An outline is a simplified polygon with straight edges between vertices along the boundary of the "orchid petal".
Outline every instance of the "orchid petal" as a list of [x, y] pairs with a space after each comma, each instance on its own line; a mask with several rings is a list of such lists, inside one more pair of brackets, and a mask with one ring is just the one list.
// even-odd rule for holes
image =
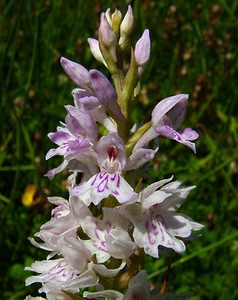
[[147, 281], [147, 274], [145, 270], [142, 270], [135, 276], [131, 279], [128, 289], [123, 299], [124, 300], [138, 299], [143, 300], [149, 300], [151, 299], [150, 294], [150, 288], [151, 284]]
[[189, 237], [192, 234], [192, 230], [199, 230], [203, 228], [204, 228], [204, 226], [191, 220], [190, 218], [181, 214], [172, 213], [168, 212], [169, 213], [164, 214], [164, 220], [166, 227], [169, 231], [172, 236], [177, 236], [185, 238]]
[[83, 296], [85, 299], [85, 297], [89, 299], [96, 299], [98, 297], [104, 297], [105, 299], [112, 300], [122, 300], [124, 299], [124, 295], [121, 293], [117, 291], [113, 290], [102, 290], [104, 291], [94, 292], [84, 292]]
[[53, 249], [49, 244], [49, 246], [43, 243], [38, 243], [38, 242], [33, 239], [35, 238], [28, 238], [28, 239], [32, 245], [38, 248], [48, 251], [53, 251]]
[[69, 204], [70, 210], [72, 213], [74, 217], [78, 222], [79, 225], [83, 225], [82, 224], [87, 217], [91, 216], [91, 213], [87, 206], [83, 203], [83, 201], [77, 197], [70, 197], [69, 200]]
[[[157, 126], [156, 131], [157, 133], [163, 136], [176, 141], [185, 145], [192, 149], [195, 154], [196, 152], [196, 148], [195, 143], [190, 142], [190, 141], [185, 139], [186, 135], [185, 133], [185, 137], [178, 132], [174, 129], [168, 125], [163, 125], [158, 127]], [[192, 133], [192, 137], [194, 138], [195, 134], [196, 133]]]
[[81, 65], [75, 62], [69, 60], [63, 57], [61, 57], [60, 62], [64, 70], [71, 80], [76, 84], [84, 89], [89, 90], [90, 90], [90, 87], [91, 81], [88, 70]]
[[112, 133], [102, 137], [99, 141], [97, 145], [97, 154], [98, 152], [97, 158], [99, 166], [103, 166], [104, 163], [107, 159], [109, 155], [108, 151], [112, 150], [116, 153], [113, 154], [117, 157], [112, 157], [113, 163], [115, 159], [117, 161], [120, 163], [120, 169], [123, 169], [126, 163], [125, 145], [124, 144], [123, 140], [121, 139], [117, 133]]
[[117, 125], [114, 120], [106, 115], [105, 111], [99, 110], [97, 111], [96, 111], [94, 115], [96, 120], [102, 123], [106, 129], [107, 129], [109, 133], [116, 133], [118, 132]]
[[[78, 109], [70, 105], [67, 105], [66, 108], [68, 112], [68, 119], [67, 118], [68, 124], [66, 123], [68, 128], [74, 136], [82, 135], [82, 136], [91, 138], [92, 139], [96, 139], [97, 137], [97, 128], [96, 124], [92, 119], [88, 113], [82, 112]], [[70, 115], [71, 117], [70, 119], [69, 117]]]
[[105, 235], [102, 222], [101, 223], [98, 219], [88, 216], [90, 217], [85, 218], [81, 225], [84, 232], [89, 238], [90, 236], [90, 240], [85, 240], [84, 243], [87, 248], [91, 251], [92, 255], [95, 254], [99, 263], [103, 263], [107, 261], [111, 256], [112, 255], [108, 253], [107, 245], [105, 239]]
[[168, 97], [160, 101], [155, 107], [152, 112], [152, 122], [153, 126], [158, 126], [159, 124], [163, 124], [163, 119], [168, 113], [170, 117], [171, 118], [167, 118], [168, 122], [172, 122], [171, 126], [172, 125], [176, 130], [182, 122], [184, 118], [188, 99], [188, 95], [186, 94], [179, 94], [177, 95]]
[[92, 38], [88, 38], [88, 42], [90, 47], [91, 52], [95, 58], [97, 60], [102, 63], [107, 67], [107, 64], [104, 59], [102, 55], [101, 51], [99, 47], [99, 43], [98, 40]]
[[69, 237], [71, 238], [63, 238], [59, 240], [58, 244], [58, 248], [60, 252], [67, 261], [67, 262], [81, 273], [87, 269], [87, 266], [88, 262], [91, 258], [91, 254], [90, 252], [79, 239], [74, 237]]
[[124, 121], [124, 117], [117, 102], [117, 96], [114, 88], [110, 82], [102, 73], [97, 70], [93, 70], [95, 69], [89, 71], [89, 72], [91, 79], [93, 88], [96, 96], [104, 107], [112, 112], [119, 120]]
[[164, 185], [173, 179], [173, 176], [169, 177], [171, 178], [161, 180], [154, 183], [150, 185], [143, 190], [141, 194], [142, 199], [144, 199], [148, 197], [153, 193], [160, 187]]
[[89, 71], [89, 72], [92, 83], [93, 88], [96, 95], [99, 100], [105, 107], [109, 107], [111, 103], [111, 102], [116, 103], [116, 100], [117, 96], [114, 88], [106, 76], [105, 76], [99, 71], [95, 69], [93, 69]]
[[38, 291], [41, 293], [43, 292], [47, 294], [47, 299], [49, 300], [53, 300], [57, 299], [62, 300], [69, 300], [69, 297], [65, 298], [65, 296], [61, 298], [59, 298], [59, 290], [69, 291], [75, 293], [79, 292], [79, 288], [83, 288], [95, 286], [98, 282], [99, 281], [97, 276], [96, 276], [95, 272], [90, 269], [86, 270], [86, 271], [79, 275], [75, 278], [71, 280], [63, 281], [56, 280], [56, 279], [52, 282], [43, 283], [43, 287]]
[[185, 246], [183, 242], [170, 235], [167, 230], [163, 224], [163, 217], [158, 215], [156, 219], [152, 219], [149, 217], [143, 221], [145, 223], [136, 224], [133, 235], [135, 241], [138, 246], [144, 248], [145, 253], [151, 255], [152, 257], [159, 258], [158, 249], [160, 245], [165, 247], [174, 249], [176, 252], [181, 253], [185, 251]]
[[129, 225], [129, 221], [119, 213], [119, 209], [117, 208], [112, 208], [104, 207], [102, 208], [103, 212], [103, 220], [105, 224], [110, 224], [111, 227], [113, 223], [116, 226], [118, 226], [126, 231], [128, 231]]
[[[84, 128], [85, 127], [82, 127], [78, 120], [79, 120], [79, 118], [73, 115], [71, 114], [73, 113], [68, 113], [65, 119], [66, 125], [69, 131], [72, 135], [76, 137], [81, 136], [86, 136], [86, 132]], [[78, 116], [80, 114], [79, 112]], [[83, 115], [82, 113], [81, 115]]]
[[68, 146], [65, 144], [62, 145], [55, 149], [50, 149], [47, 153], [45, 159], [47, 160], [53, 157], [54, 156], [64, 156], [67, 152]]
[[186, 140], [192, 141], [198, 139], [199, 137], [199, 133], [197, 131], [193, 130], [190, 128], [186, 128], [181, 131], [179, 131], [180, 135]]
[[65, 169], [68, 164], [68, 161], [64, 160], [59, 166], [55, 168], [48, 171], [44, 176], [45, 176], [51, 179], [57, 174], [61, 172], [61, 171]]
[[158, 134], [153, 127], [150, 127], [142, 136], [137, 142], [135, 146], [134, 147], [133, 152], [137, 151], [137, 150], [146, 146], [147, 146], [150, 141], [155, 138], [158, 137]]
[[[96, 205], [100, 203], [102, 199], [106, 198], [110, 195], [115, 196], [117, 200], [121, 203], [129, 202], [133, 200], [136, 194], [134, 192], [133, 188], [117, 173], [110, 174], [103, 170], [99, 173], [95, 175], [87, 182], [81, 186], [73, 188], [71, 192], [72, 196], [79, 196], [86, 205], [91, 202]], [[86, 194], [86, 198], [82, 197]]]
[[170, 195], [169, 193], [159, 190], [160, 191], [156, 191], [152, 194], [143, 200], [142, 199], [142, 204], [144, 209], [148, 209], [154, 205], [157, 204], [164, 202]]
[[51, 196], [53, 197], [48, 197], [47, 200], [51, 203], [58, 206], [61, 205], [65, 205], [69, 202], [62, 197], [56, 196]]
[[128, 233], [120, 228], [115, 228], [111, 229], [110, 234], [105, 235], [105, 239], [107, 243], [108, 252], [114, 257], [118, 259], [124, 259], [129, 258], [135, 248], [135, 244], [132, 241]]
[[142, 206], [140, 203], [136, 202], [131, 205], [124, 205], [120, 206], [120, 213], [124, 216], [125, 216], [134, 224], [138, 224], [142, 222], [143, 224], [145, 216], [144, 215], [143, 211]]
[[[171, 183], [161, 188], [161, 190], [166, 191], [166, 192], [171, 194], [166, 200], [163, 204], [163, 210], [177, 211], [176, 210], [182, 205], [190, 191], [194, 189], [196, 187], [194, 186], [183, 188], [174, 188], [173, 183], [172, 181]], [[173, 182], [176, 184], [177, 183], [182, 184], [178, 181]]]
[[60, 259], [52, 260], [36, 261], [30, 266], [32, 267], [25, 267], [25, 270], [30, 271], [36, 272], [37, 273], [41, 273], [46, 272], [57, 265], [57, 264], [63, 260], [62, 258], [58, 258]]
[[56, 144], [60, 146], [63, 143], [67, 142], [71, 137], [71, 135], [69, 133], [61, 131], [57, 131], [53, 133], [49, 133], [48, 136], [51, 141]]
[[98, 98], [84, 90], [80, 89], [75, 89], [72, 91], [72, 95], [73, 95], [76, 108], [80, 109], [82, 111], [89, 111], [96, 108], [101, 104], [98, 99]]
[[117, 275], [126, 265], [126, 262], [122, 262], [120, 266], [118, 268], [112, 269], [108, 269], [106, 266], [99, 264], [90, 263], [89, 265], [91, 265], [91, 266], [96, 272], [105, 277], [113, 277]]
[[84, 243], [85, 245], [89, 250], [92, 254], [93, 255], [95, 255], [98, 263], [104, 263], [110, 259], [111, 255], [107, 250], [106, 246], [105, 245], [106, 243], [104, 239], [104, 241], [90, 240], [85, 240]]
[[155, 154], [155, 151], [151, 149], [136, 149], [129, 158], [125, 167], [125, 170], [128, 170], [137, 169], [147, 162], [148, 161], [153, 159]]
[[68, 141], [67, 145], [68, 145], [67, 151], [67, 155], [74, 154], [76, 152], [78, 154], [81, 152], [79, 151], [84, 151], [85, 149], [90, 147], [91, 145], [91, 144], [87, 139], [81, 138], [79, 136], [79, 138], [72, 140]]

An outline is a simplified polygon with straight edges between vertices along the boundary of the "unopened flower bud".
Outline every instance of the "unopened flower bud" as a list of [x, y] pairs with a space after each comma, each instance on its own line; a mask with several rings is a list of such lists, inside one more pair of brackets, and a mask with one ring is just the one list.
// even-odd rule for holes
[[110, 26], [112, 27], [112, 19], [111, 12], [110, 8], [108, 8], [105, 13], [106, 18]]
[[117, 96], [115, 91], [112, 85], [108, 79], [100, 72], [97, 70], [93, 69], [89, 71], [93, 88], [96, 96], [104, 107], [108, 109], [120, 120], [124, 120], [124, 118], [117, 103]]
[[119, 35], [120, 26], [122, 18], [122, 15], [120, 11], [116, 9], [114, 13], [112, 15], [112, 28], [116, 35]]
[[69, 77], [74, 83], [83, 88], [87, 90], [89, 89], [89, 84], [90, 86], [91, 81], [88, 70], [81, 65], [75, 62], [69, 60], [63, 57], [61, 57], [60, 62], [64, 70]]
[[101, 19], [99, 29], [99, 34], [100, 38], [104, 45], [108, 47], [108, 48], [114, 45], [115, 45], [115, 34], [112, 29], [112, 28], [109, 23], [106, 17], [105, 13], [102, 13], [101, 15]]
[[129, 4], [127, 12], [121, 23], [120, 28], [120, 32], [121, 36], [127, 35], [125, 36], [127, 36], [131, 34], [133, 29], [134, 22], [134, 18], [132, 9], [130, 5]]
[[[101, 50], [101, 44], [109, 50], [110, 54], [114, 61], [117, 61], [116, 54], [116, 36], [110, 25], [108, 21], [105, 13], [102, 13], [101, 15], [101, 19], [99, 29], [99, 40]], [[103, 55], [104, 57], [104, 52]]]
[[129, 4], [127, 12], [120, 26], [120, 33], [119, 46], [123, 49], [125, 49], [129, 44], [129, 38], [133, 30], [134, 20], [133, 12], [131, 7]]
[[91, 51], [96, 60], [97, 60], [102, 63], [107, 67], [107, 65], [102, 55], [101, 51], [99, 47], [99, 43], [98, 40], [92, 38], [88, 38], [88, 41], [90, 48]]
[[150, 30], [146, 29], [143, 34], [141, 38], [137, 41], [135, 48], [135, 55], [136, 61], [138, 66], [143, 66], [148, 62], [150, 55], [150, 50], [151, 46], [150, 41], [149, 31]]

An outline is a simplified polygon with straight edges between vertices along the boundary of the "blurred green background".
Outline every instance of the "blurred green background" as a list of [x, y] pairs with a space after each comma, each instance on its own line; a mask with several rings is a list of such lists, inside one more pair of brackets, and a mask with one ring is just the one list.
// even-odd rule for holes
[[[60, 160], [54, 159], [46, 162], [43, 157], [52, 146], [47, 137], [47, 132], [54, 131], [60, 120], [64, 120], [65, 114], [64, 105], [73, 103], [70, 92], [75, 85], [67, 79], [59, 63], [59, 58], [63, 56], [79, 62], [88, 68], [97, 68], [105, 73], [105, 68], [94, 60], [90, 52], [87, 42], [87, 37], [96, 37], [100, 11], [116, 7], [125, 12], [129, 3], [133, 5], [136, 20], [134, 42], [138, 39], [145, 28], [149, 28], [152, 41], [152, 50], [151, 59], [142, 79], [142, 88], [137, 108], [132, 117], [134, 121], [149, 120], [151, 110], [159, 100], [179, 92], [190, 94], [189, 106], [184, 126], [196, 128], [200, 133], [196, 156], [190, 149], [172, 141], [161, 139], [160, 149], [153, 164], [147, 169], [151, 182], [174, 174], [176, 179], [182, 180], [186, 185], [198, 185], [180, 210], [206, 226], [199, 238], [187, 244], [187, 251], [183, 256], [173, 253], [158, 260], [147, 259], [146, 266], [152, 282], [159, 285], [166, 282], [168, 291], [178, 292], [190, 290], [194, 293], [192, 299], [238, 299], [237, 277], [238, 259], [238, 62], [238, 1], [219, 0], [215, 1], [139, 1], [109, 1], [89, 0], [59, 1], [1, 0], [0, 5], [0, 61], [1, 65], [0, 84], [1, 105], [0, 184], [0, 265], [0, 273], [1, 299], [22, 299], [29, 293], [36, 294], [38, 286], [24, 287], [24, 280], [29, 274], [24, 271], [24, 266], [29, 265], [35, 260], [45, 259], [47, 253], [32, 246], [26, 238], [39, 230], [40, 225], [49, 219], [51, 207], [45, 198], [49, 195], [67, 195], [64, 180], [65, 174], [56, 176], [51, 182], [43, 176], [50, 168], [57, 166]], [[22, 203], [22, 198], [27, 188], [29, 199]], [[29, 185], [33, 185], [33, 193], [29, 192]]]

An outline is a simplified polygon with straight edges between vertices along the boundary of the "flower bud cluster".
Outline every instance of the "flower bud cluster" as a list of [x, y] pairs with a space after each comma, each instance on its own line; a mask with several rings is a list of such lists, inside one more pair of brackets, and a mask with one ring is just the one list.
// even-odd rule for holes
[[[152, 111], [151, 121], [131, 133], [130, 107], [141, 76], [149, 59], [150, 53], [150, 44], [149, 29], [145, 30], [142, 36], [131, 50], [129, 70], [123, 68], [134, 24], [133, 9], [129, 6], [126, 14], [123, 19], [121, 12], [117, 10], [111, 15], [110, 9], [100, 15], [99, 40], [88, 39], [93, 56], [105, 65], [111, 73], [114, 85], [98, 70], [87, 70], [84, 66], [63, 57], [60, 62], [67, 75], [77, 86], [72, 92], [75, 105], [66, 105], [66, 113], [65, 121], [60, 123], [55, 132], [49, 133], [49, 138], [57, 147], [49, 150], [46, 156], [46, 160], [56, 156], [62, 156], [62, 163], [45, 175], [51, 178], [63, 170], [69, 171], [69, 198], [53, 197], [47, 198], [54, 206], [50, 220], [41, 226], [40, 231], [30, 240], [33, 245], [49, 252], [46, 260], [34, 262], [27, 270], [38, 273], [25, 280], [27, 285], [37, 282], [41, 283], [40, 293], [45, 293], [46, 299], [143, 299], [160, 299], [159, 291], [155, 290], [151, 291], [143, 266], [144, 254], [159, 258], [161, 248], [169, 248], [179, 253], [185, 252], [184, 239], [190, 237], [193, 230], [201, 229], [202, 225], [177, 211], [193, 187], [183, 187], [180, 181], [175, 180], [171, 177], [143, 187], [139, 169], [154, 158], [158, 149], [151, 147], [150, 141], [161, 136], [177, 141], [196, 151], [194, 142], [198, 137], [198, 133], [190, 128], [178, 130], [184, 118], [189, 95], [181, 94], [169, 97], [159, 102]], [[106, 135], [101, 135], [99, 128], [103, 128]], [[90, 292], [80, 292], [90, 286]], [[34, 299], [30, 295], [26, 299]]]

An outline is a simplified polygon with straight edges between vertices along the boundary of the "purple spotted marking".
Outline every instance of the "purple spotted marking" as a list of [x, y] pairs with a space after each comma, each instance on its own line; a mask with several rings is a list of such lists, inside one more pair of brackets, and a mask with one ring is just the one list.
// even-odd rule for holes
[[[92, 180], [91, 186], [94, 186], [96, 189], [98, 193], [104, 192], [106, 190], [111, 190], [111, 193], [114, 195], [119, 195], [119, 191], [116, 189], [120, 188], [120, 176], [117, 172], [112, 174], [109, 173], [103, 169], [100, 173], [96, 174], [93, 181]], [[116, 186], [112, 190], [111, 182], [116, 182]]]
[[[95, 176], [94, 180], [92, 181], [91, 186], [94, 186], [96, 183], [97, 192], [100, 193], [104, 191], [106, 189], [110, 190], [109, 189], [108, 183], [109, 179], [109, 174], [105, 171], [104, 170], [102, 171], [96, 175]], [[99, 178], [99, 183], [98, 181]]]
[[119, 192], [115, 190], [116, 191], [112, 191], [112, 194], [115, 195], [119, 195]]
[[100, 241], [98, 244], [98, 241], [93, 241], [93, 245], [95, 249], [108, 253], [108, 251], [106, 245], [106, 241]]
[[[147, 236], [150, 244], [153, 245], [156, 243], [157, 237], [159, 235], [161, 239], [162, 242], [165, 242], [166, 238], [166, 233], [164, 221], [163, 217], [160, 215], [156, 215], [156, 217], [146, 222], [146, 226]], [[167, 239], [166, 243], [170, 245], [175, 245], [174, 242]]]
[[165, 243], [169, 245], [170, 246], [176, 246], [175, 242], [171, 239], [168, 239], [170, 238], [165, 239], [166, 235], [168, 238], [168, 233], [166, 231], [166, 226], [164, 220], [164, 218], [160, 215], [156, 215], [156, 219], [159, 225], [159, 227], [162, 239], [162, 242], [167, 242]]
[[120, 177], [117, 173], [118, 178], [117, 181], [117, 186], [119, 189], [120, 185]]
[[114, 173], [111, 177], [111, 179], [110, 177], [111, 181], [113, 181], [117, 180], [117, 181], [116, 185], [118, 189], [120, 186], [120, 177], [118, 173]]
[[163, 217], [160, 215], [156, 215], [155, 220], [157, 222], [159, 229], [161, 237], [162, 242], [166, 241], [165, 240], [165, 229], [164, 231], [165, 226]]
[[111, 181], [114, 181], [116, 179], [117, 175], [117, 173], [114, 173], [112, 177], [111, 175], [111, 179], [110, 177]]
[[105, 250], [106, 246], [106, 241], [101, 241], [101, 245]]
[[99, 174], [99, 178], [101, 179], [105, 178], [103, 177], [108, 173], [105, 171], [101, 171]]
[[146, 226], [147, 236], [150, 244], [153, 245], [156, 243], [156, 239], [154, 239], [152, 238], [149, 224], [149, 221], [146, 221]]
[[182, 140], [181, 135], [177, 132], [175, 130], [174, 135], [174, 139], [178, 141], [181, 141]]
[[[69, 209], [66, 204], [63, 203], [59, 205], [53, 209], [51, 213], [52, 217], [52, 218], [57, 219], [64, 216], [69, 213]], [[67, 214], [66, 212], [67, 210]]]
[[[96, 226], [94, 230], [95, 236], [97, 240], [95, 240], [93, 241], [93, 245], [96, 249], [101, 251], [108, 252], [107, 248], [106, 241], [102, 239], [102, 236], [100, 236], [100, 233], [104, 233], [104, 230], [101, 230], [99, 227], [98, 221], [97, 223], [96, 221]], [[109, 235], [109, 232], [111, 228], [111, 222], [107, 221], [105, 224], [105, 230]]]
[[104, 177], [98, 185], [97, 188], [97, 190], [99, 193], [104, 191], [105, 189], [109, 190], [108, 183], [109, 176], [108, 174], [104, 176]]
[[158, 231], [157, 227], [158, 227], [155, 220], [152, 220], [151, 224], [152, 226], [153, 233], [155, 236], [158, 235]]
[[73, 279], [77, 277], [75, 273], [75, 270], [70, 267], [65, 261], [61, 261], [54, 267], [50, 270], [49, 271], [49, 275], [51, 275], [51, 277], [55, 277], [55, 275], [62, 276], [56, 278], [63, 281], [67, 281]]
[[91, 184], [92, 187], [96, 181], [98, 176], [99, 176], [100, 173], [96, 174], [94, 179]]

